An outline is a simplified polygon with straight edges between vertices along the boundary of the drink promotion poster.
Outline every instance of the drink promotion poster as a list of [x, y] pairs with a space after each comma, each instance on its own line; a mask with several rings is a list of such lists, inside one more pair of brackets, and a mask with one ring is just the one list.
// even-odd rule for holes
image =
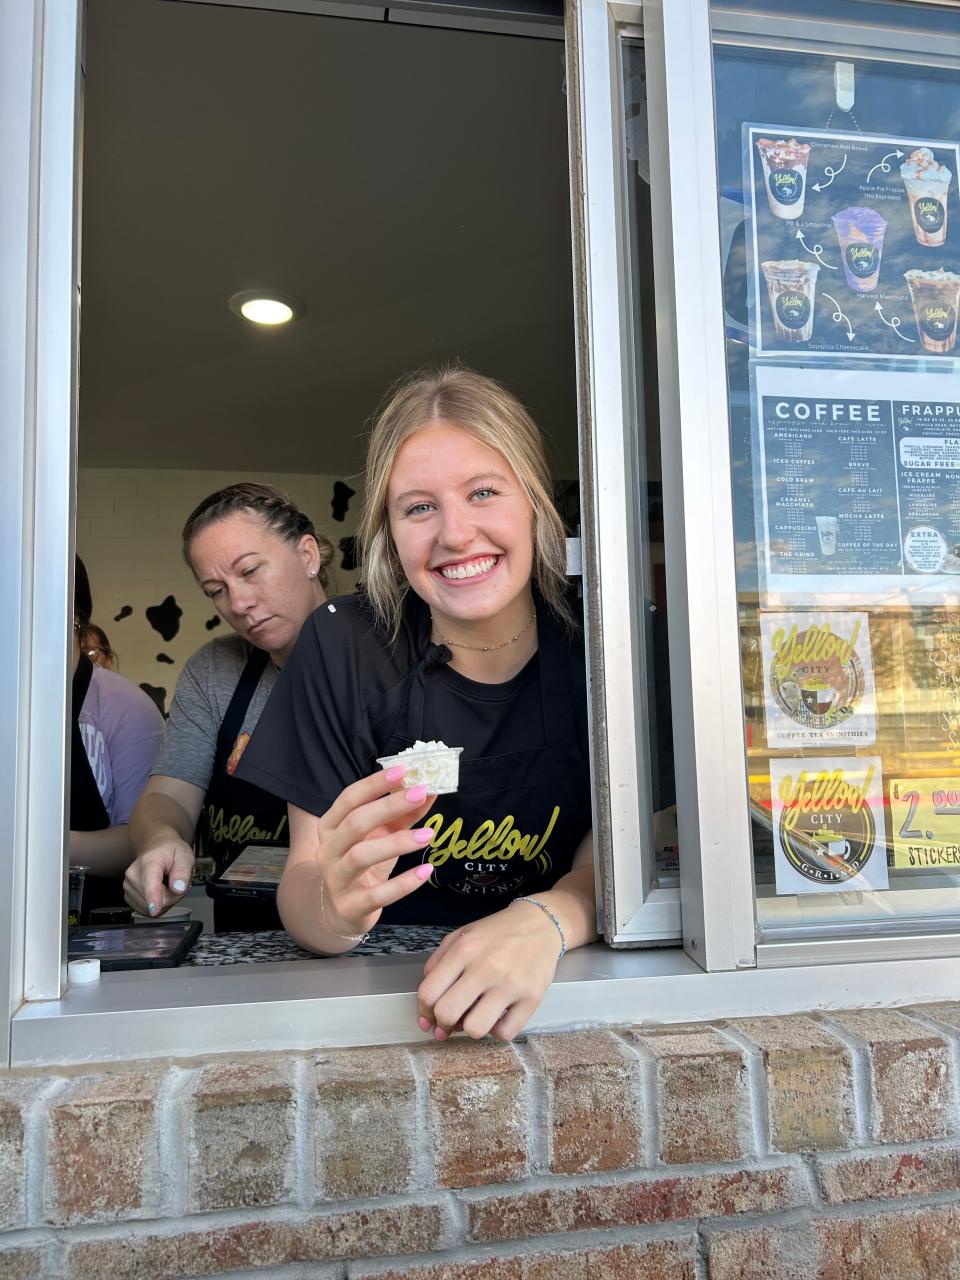
[[771, 760], [770, 773], [773, 818], [776, 894], [832, 893], [889, 888], [884, 838], [883, 794], [881, 760], [846, 756]]
[[870, 745], [876, 741], [876, 711], [868, 614], [849, 612], [800, 612], [761, 615], [761, 628], [765, 673], [765, 705], [767, 744], [770, 749]]
[[799, 357], [849, 355], [871, 358], [957, 358], [957, 320], [960, 307], [960, 200], [958, 194], [960, 143], [744, 124], [745, 192], [749, 192], [752, 335], [756, 353]]
[[755, 486], [758, 542], [762, 547], [766, 606], [840, 604], [899, 603], [913, 606], [957, 603], [960, 598], [960, 379], [933, 372], [821, 368], [814, 379], [806, 369], [755, 362], [754, 369], [757, 482]]
[[894, 866], [898, 868], [931, 869], [960, 867], [960, 777], [944, 777], [940, 776], [892, 780], [889, 787], [890, 810], [894, 851]]

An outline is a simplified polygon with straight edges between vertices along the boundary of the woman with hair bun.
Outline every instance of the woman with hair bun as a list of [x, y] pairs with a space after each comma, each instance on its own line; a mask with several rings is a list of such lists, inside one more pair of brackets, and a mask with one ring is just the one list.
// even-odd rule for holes
[[[499, 384], [463, 368], [413, 376], [393, 393], [378, 417], [369, 444], [360, 530], [362, 592], [319, 608], [306, 624], [240, 766], [240, 776], [288, 800], [292, 846], [277, 898], [284, 926], [300, 944], [324, 954], [341, 954], [356, 945], [377, 922], [456, 925], [428, 960], [419, 993], [420, 1028], [442, 1040], [454, 1030], [510, 1040], [526, 1023], [548, 988], [564, 950], [596, 939], [584, 660], [567, 600], [564, 529], [555, 510], [540, 432], [518, 401]], [[420, 739], [462, 748], [457, 792], [431, 795], [425, 785], [403, 788], [404, 767], [377, 769], [377, 759], [401, 752]]]
[[[281, 491], [266, 485], [242, 482], [209, 495], [190, 515], [182, 532], [183, 554], [199, 585], [234, 633], [208, 642], [187, 661], [176, 685], [162, 750], [129, 825], [137, 858], [127, 869], [124, 893], [129, 904], [142, 913], [157, 917], [180, 899], [191, 883], [196, 838], [214, 861], [218, 878], [248, 844], [288, 844], [286, 805], [269, 793], [236, 777], [235, 769], [276, 680], [308, 616], [326, 597], [334, 546]], [[281, 928], [274, 906], [251, 898], [215, 896], [216, 931]]]

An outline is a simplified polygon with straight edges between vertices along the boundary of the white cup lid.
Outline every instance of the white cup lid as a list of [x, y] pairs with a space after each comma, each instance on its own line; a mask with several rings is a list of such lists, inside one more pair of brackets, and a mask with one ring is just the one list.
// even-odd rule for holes
[[68, 979], [71, 985], [85, 984], [98, 981], [100, 977], [100, 960], [96, 958], [84, 958], [70, 961], [68, 965]]

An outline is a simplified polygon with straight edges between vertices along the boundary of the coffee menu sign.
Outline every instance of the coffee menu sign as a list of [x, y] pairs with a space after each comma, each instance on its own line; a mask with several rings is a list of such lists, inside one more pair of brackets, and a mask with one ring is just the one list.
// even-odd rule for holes
[[743, 143], [747, 202], [752, 344], [756, 354], [803, 359], [835, 355], [904, 360], [960, 358], [957, 341], [960, 306], [960, 201], [958, 195], [960, 144], [941, 140], [795, 129], [779, 125], [743, 125]]
[[766, 739], [770, 749], [871, 745], [877, 739], [874, 682], [868, 615], [861, 612], [768, 613], [761, 616], [761, 633], [764, 656]]
[[955, 604], [960, 595], [960, 380], [933, 373], [829, 369], [814, 378], [802, 369], [756, 362], [753, 368], [758, 461], [757, 494], [758, 541], [763, 549], [767, 608], [783, 603], [825, 604], [833, 598], [844, 604]]

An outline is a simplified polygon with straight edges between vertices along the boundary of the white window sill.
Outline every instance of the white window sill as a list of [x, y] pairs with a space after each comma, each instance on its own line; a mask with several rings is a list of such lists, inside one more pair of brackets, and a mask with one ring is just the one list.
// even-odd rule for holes
[[[419, 1041], [415, 993], [422, 976], [422, 955], [396, 957], [361, 957], [107, 974], [95, 986], [70, 988], [61, 1000], [23, 1005], [12, 1021], [11, 1065], [15, 1067], [243, 1052]], [[705, 974], [679, 949], [616, 951], [598, 944], [568, 954], [528, 1029], [542, 1031], [601, 1024], [664, 1023], [828, 1009], [899, 1005], [955, 998], [960, 985], [960, 960], [934, 957]]]

